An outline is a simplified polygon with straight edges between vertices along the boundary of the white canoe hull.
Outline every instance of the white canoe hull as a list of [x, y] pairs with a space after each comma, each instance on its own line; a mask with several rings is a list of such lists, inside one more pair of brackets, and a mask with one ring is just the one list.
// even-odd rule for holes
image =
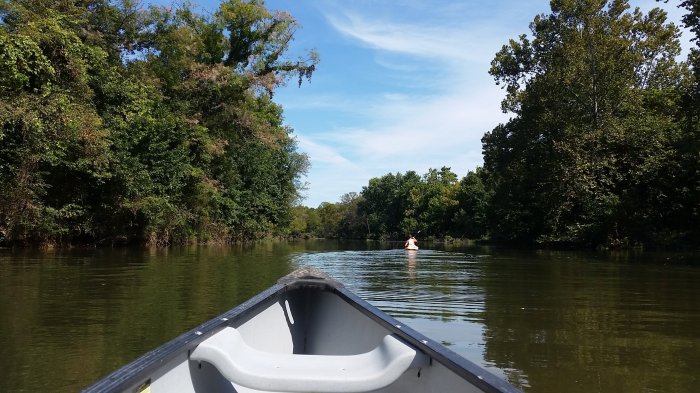
[[284, 278], [276, 285], [237, 307], [158, 348], [109, 375], [84, 391], [90, 393], [102, 392], [185, 393], [221, 392], [226, 393], [323, 392], [371, 392], [398, 393], [425, 392], [445, 393], [454, 392], [485, 392], [518, 393], [517, 389], [444, 347], [407, 327], [365, 302], [333, 280], [311, 277], [308, 272], [295, 273], [299, 278]]

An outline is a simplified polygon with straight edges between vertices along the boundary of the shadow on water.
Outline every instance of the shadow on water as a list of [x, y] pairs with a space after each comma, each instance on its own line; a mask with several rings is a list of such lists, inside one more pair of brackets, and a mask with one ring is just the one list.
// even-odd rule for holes
[[290, 270], [287, 246], [269, 243], [250, 247], [230, 248], [198, 247], [149, 250], [125, 249], [59, 252], [45, 254], [27, 251], [10, 255], [0, 254], [0, 344], [0, 369], [9, 371], [0, 378], [0, 392], [41, 391], [66, 392], [78, 391], [97, 378], [185, 331], [242, 302], [270, 285]]
[[595, 392], [690, 392], [697, 388], [698, 378], [697, 369], [700, 365], [700, 344], [698, 330], [700, 323], [700, 269], [692, 258], [677, 256], [669, 264], [668, 254], [647, 254], [639, 258], [615, 255], [593, 258], [592, 254], [552, 253], [546, 252], [530, 258], [496, 257], [485, 267], [484, 279], [480, 283], [485, 292], [484, 335], [487, 343], [485, 357], [500, 369], [521, 369], [528, 377], [529, 384], [539, 391]]
[[184, 247], [165, 249], [107, 249], [46, 252], [0, 250], [0, 370], [0, 392], [75, 392], [121, 365], [206, 320], [246, 300], [298, 266], [312, 265], [323, 269], [366, 300], [418, 330], [530, 392], [696, 392], [700, 365], [700, 260], [697, 254], [613, 253], [501, 249], [496, 247], [465, 247], [424, 243], [418, 252], [403, 251], [401, 243], [318, 241], [266, 242], [228, 247]]

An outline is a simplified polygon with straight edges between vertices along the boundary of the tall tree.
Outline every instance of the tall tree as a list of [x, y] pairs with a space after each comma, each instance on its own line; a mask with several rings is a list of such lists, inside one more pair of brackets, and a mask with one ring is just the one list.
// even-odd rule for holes
[[458, 205], [457, 196], [457, 175], [452, 172], [449, 167], [443, 167], [439, 170], [430, 168], [423, 178], [423, 182], [420, 188], [420, 201], [418, 209], [419, 224], [418, 228], [426, 230], [432, 235], [442, 237], [452, 232], [452, 224], [451, 220], [454, 216]]
[[475, 171], [471, 171], [459, 181], [456, 198], [457, 202], [456, 210], [451, 221], [451, 228], [455, 235], [461, 238], [465, 237], [471, 239], [480, 239], [486, 237], [488, 234], [487, 212], [490, 205], [491, 193], [487, 186], [487, 174], [485, 170], [479, 167]]
[[638, 228], [650, 225], [659, 220], [660, 209], [638, 210], [647, 200], [661, 197], [655, 184], [672, 153], [677, 130], [673, 118], [678, 86], [684, 78], [684, 68], [674, 61], [680, 50], [678, 28], [666, 22], [666, 12], [657, 8], [644, 15], [638, 8], [628, 13], [629, 6], [626, 0], [553, 0], [551, 4], [552, 14], [537, 16], [530, 25], [532, 40], [524, 35], [504, 46], [496, 55], [490, 71], [497, 83], [504, 83], [507, 93], [502, 109], [514, 113], [513, 119], [489, 132], [483, 138], [485, 167], [490, 174], [495, 191], [492, 208], [493, 236], [528, 241], [570, 241], [605, 244], [642, 240]]

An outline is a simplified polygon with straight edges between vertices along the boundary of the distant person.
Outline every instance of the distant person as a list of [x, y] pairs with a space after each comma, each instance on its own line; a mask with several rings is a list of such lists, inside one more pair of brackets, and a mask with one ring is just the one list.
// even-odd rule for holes
[[405, 242], [404, 247], [405, 249], [410, 250], [416, 250], [418, 249], [417, 242], [416, 238], [411, 234], [407, 241]]

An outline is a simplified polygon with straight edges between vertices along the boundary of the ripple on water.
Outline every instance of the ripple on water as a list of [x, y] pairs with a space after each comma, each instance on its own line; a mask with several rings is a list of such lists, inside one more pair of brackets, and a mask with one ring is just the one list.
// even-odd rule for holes
[[319, 253], [305, 253], [296, 255], [292, 261], [296, 267], [310, 265], [321, 269], [340, 281], [359, 296], [393, 316], [399, 318], [431, 318], [443, 320], [460, 320], [479, 321], [479, 315], [483, 310], [483, 291], [477, 283], [482, 274], [482, 256], [429, 250], [421, 250], [414, 254], [400, 249], [395, 250], [363, 251], [350, 251]]
[[473, 362], [483, 365], [497, 375], [506, 378], [499, 368], [489, 364], [484, 360], [484, 303], [485, 294], [481, 283], [487, 258], [483, 255], [477, 255], [429, 250], [412, 253], [400, 250], [354, 251], [297, 254], [293, 259], [294, 267], [310, 265], [325, 271], [363, 299], [429, 337], [443, 344]]

